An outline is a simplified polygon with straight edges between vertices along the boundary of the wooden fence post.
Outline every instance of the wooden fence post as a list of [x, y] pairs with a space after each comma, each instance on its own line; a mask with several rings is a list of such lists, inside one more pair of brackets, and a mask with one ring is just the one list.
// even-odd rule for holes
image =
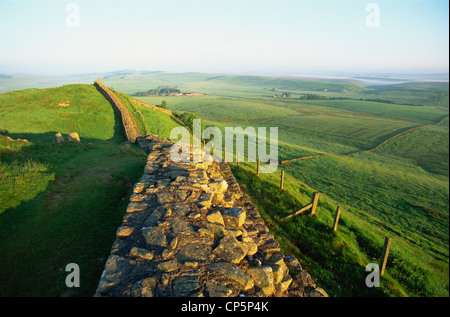
[[307, 210], [311, 209], [311, 215], [314, 215], [315, 213], [318, 202], [318, 200], [320, 193], [318, 192], [314, 192], [312, 197], [311, 202], [306, 205], [302, 207], [298, 210], [280, 219], [280, 221], [283, 221], [297, 215], [306, 211]]
[[387, 237], [385, 237], [385, 240], [381, 258], [381, 267], [380, 274], [381, 276], [384, 274], [386, 266], [390, 248], [391, 240], [391, 238]]
[[340, 206], [338, 206], [336, 210], [334, 222], [333, 227], [333, 231], [336, 231], [337, 229], [338, 224], [341, 210], [340, 211]]
[[257, 163], [257, 175], [259, 178], [260, 174], [260, 161], [258, 158]]
[[312, 197], [311, 204], [312, 202], [311, 212], [311, 216], [313, 216], [315, 214], [317, 206], [320, 193], [318, 192], [314, 192]]
[[281, 174], [280, 189], [283, 190], [284, 184], [284, 171], [282, 171]]

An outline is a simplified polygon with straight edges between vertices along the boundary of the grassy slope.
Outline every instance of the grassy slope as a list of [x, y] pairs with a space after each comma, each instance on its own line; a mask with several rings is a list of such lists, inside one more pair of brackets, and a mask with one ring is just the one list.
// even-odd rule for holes
[[414, 83], [406, 83], [393, 85], [370, 87], [371, 88], [363, 93], [376, 98], [390, 99], [396, 101], [401, 101], [413, 104], [420, 104], [444, 108], [448, 109], [449, 105], [448, 83], [412, 82]]
[[[113, 108], [92, 85], [70, 85], [61, 87], [41, 90], [33, 89], [12, 92], [0, 95], [0, 130], [8, 130], [7, 136], [13, 139], [26, 138], [30, 143], [12, 141], [5, 136], [0, 136], [0, 223], [2, 227], [0, 235], [0, 296], [55, 296], [66, 295], [91, 296], [94, 292], [114, 239], [116, 229], [121, 223], [132, 187], [142, 174], [146, 159], [146, 154], [135, 146], [128, 150], [122, 150], [120, 145], [124, 140], [121, 123]], [[69, 263], [78, 263], [81, 273], [81, 287], [71, 292], [65, 285], [65, 266]], [[57, 130], [66, 138], [68, 133], [75, 131], [80, 134], [82, 144], [51, 144]], [[162, 125], [172, 121], [151, 110], [146, 115], [151, 116], [155, 114]], [[57, 106], [61, 101], [71, 101], [68, 107]]]
[[[327, 157], [292, 163], [285, 167], [288, 176], [301, 187], [305, 183], [328, 196], [350, 211], [354, 216], [344, 216], [344, 222], [352, 226], [347, 239], [354, 238], [349, 248], [356, 250], [352, 257], [348, 253], [347, 264], [355, 261], [361, 265], [361, 258], [373, 258], [377, 263], [385, 235], [394, 237], [392, 258], [390, 264], [391, 279], [387, 288], [383, 289], [384, 295], [448, 296], [448, 120], [440, 124], [417, 130], [385, 144], [375, 152], [351, 157]], [[340, 95], [356, 100], [328, 100], [310, 101], [290, 99], [281, 100], [271, 97], [273, 93], [263, 89], [266, 79], [258, 84], [253, 77], [241, 87], [242, 77], [234, 82], [229, 78], [223, 79], [218, 78], [207, 82], [192, 83], [191, 87], [213, 88], [210, 95], [198, 97], [146, 97], [139, 98], [150, 104], [158, 104], [164, 98], [172, 110], [191, 111], [200, 115], [223, 130], [225, 126], [279, 126], [279, 151], [281, 160], [321, 153], [347, 154], [372, 148], [388, 138], [411, 128], [435, 123], [448, 114], [442, 93], [449, 95], [441, 86], [408, 84], [392, 88], [387, 95], [372, 90], [359, 94]], [[323, 255], [323, 248], [327, 249], [327, 245], [317, 246], [323, 234], [330, 238], [328, 233], [319, 230], [317, 235], [299, 222], [282, 230], [285, 240], [296, 239], [300, 252], [310, 254], [312, 275], [323, 281], [332, 295], [367, 294], [365, 287], [352, 289], [345, 279], [353, 280], [356, 276], [334, 271], [341, 261]], [[246, 186], [255, 203], [268, 215], [267, 219], [277, 226], [275, 219], [278, 213], [292, 212], [300, 203], [289, 206], [287, 197], [273, 197], [265, 189], [267, 184], [277, 187], [278, 179], [260, 186], [255, 181], [249, 173], [239, 172], [236, 178]], [[427, 106], [415, 106], [365, 101], [359, 98], [377, 98], [388, 99], [393, 96], [395, 102], [413, 103], [413, 99]], [[333, 206], [326, 212], [329, 225], [334, 211]], [[419, 92], [418, 87], [429, 89], [424, 95]], [[313, 269], [323, 265], [331, 268], [322, 270]], [[333, 277], [334, 273], [340, 276], [339, 282]], [[342, 285], [348, 285], [349, 291], [345, 291]], [[222, 86], [217, 83], [221, 80], [225, 82]], [[304, 221], [296, 218], [293, 223]], [[332, 97], [340, 97], [334, 92]]]
[[166, 138], [170, 138], [170, 133], [173, 128], [179, 126], [180, 124], [175, 118], [165, 113], [155, 110], [139, 106], [133, 105], [129, 100], [134, 98], [122, 93], [115, 91], [124, 104], [132, 114], [133, 118], [137, 125], [141, 135], [151, 134], [155, 134]]
[[[338, 203], [322, 193], [315, 218], [306, 213], [283, 222], [277, 221], [280, 217], [288, 214], [309, 202], [314, 190], [287, 173], [285, 177], [285, 188], [283, 192], [279, 188], [280, 171], [274, 174], [263, 174], [258, 178], [255, 174], [255, 164], [241, 163], [239, 167], [234, 164], [232, 170], [243, 189], [257, 206], [270, 229], [280, 243], [285, 254], [295, 254], [300, 260], [302, 264], [312, 275], [318, 284], [332, 296], [448, 296], [448, 251], [443, 247], [434, 250], [429, 248], [427, 240], [416, 235], [413, 239], [404, 239], [405, 231], [400, 230], [369, 214], [362, 210]], [[392, 242], [387, 271], [381, 282], [381, 289], [365, 287], [365, 266], [369, 263], [378, 263], [385, 236], [392, 237]], [[338, 204], [342, 209], [337, 233], [331, 230], [335, 211]]]
[[[108, 107], [109, 103], [96, 90], [93, 85], [67, 85], [59, 88], [37, 89], [28, 89], [21, 91], [15, 91], [2, 94], [0, 98], [0, 123], [1, 129], [7, 129], [11, 134], [38, 133], [48, 133], [47, 139], [39, 141], [52, 141], [53, 137], [50, 132], [59, 132], [66, 136], [75, 130], [83, 138], [90, 138], [100, 140], [106, 140], [114, 138], [115, 129], [105, 129], [105, 126], [115, 127], [116, 123], [113, 110]], [[65, 101], [70, 101], [66, 107]]]

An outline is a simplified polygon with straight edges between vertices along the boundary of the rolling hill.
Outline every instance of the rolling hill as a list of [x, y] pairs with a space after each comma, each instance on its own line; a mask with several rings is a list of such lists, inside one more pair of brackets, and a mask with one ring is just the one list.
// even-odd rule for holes
[[[133, 185], [141, 175], [146, 161], [146, 153], [135, 145], [126, 145], [121, 121], [111, 105], [93, 85], [67, 85], [62, 87], [41, 89], [28, 89], [0, 94], [0, 221], [2, 228], [0, 235], [0, 296], [92, 296], [115, 236], [115, 232], [122, 220]], [[141, 109], [147, 119], [141, 122], [141, 127], [148, 132], [166, 136], [171, 127], [181, 124], [173, 118], [152, 109]], [[66, 275], [64, 268], [67, 263], [78, 263], [83, 273], [82, 285], [76, 292], [68, 293], [64, 281]], [[53, 144], [56, 132], [60, 132], [65, 139], [71, 131], [79, 134], [81, 143], [66, 142], [59, 144]]]

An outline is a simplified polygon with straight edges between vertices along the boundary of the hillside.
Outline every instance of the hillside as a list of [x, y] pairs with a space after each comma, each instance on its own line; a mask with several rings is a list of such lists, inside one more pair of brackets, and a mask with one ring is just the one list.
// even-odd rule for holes
[[[117, 228], [120, 224], [133, 185], [141, 175], [146, 161], [146, 154], [136, 145], [126, 145], [121, 121], [110, 104], [93, 85], [67, 85], [62, 87], [43, 89], [28, 89], [0, 94], [0, 190], [0, 221], [2, 228], [0, 235], [0, 296], [92, 296]], [[64, 270], [66, 263], [78, 263], [83, 270], [83, 282], [79, 290], [68, 293], [64, 283], [66, 274]], [[147, 117], [155, 116], [161, 127], [179, 125], [173, 119], [154, 110], [145, 109]], [[70, 143], [52, 144], [56, 132], [60, 132], [65, 140], [71, 131], [79, 134], [82, 143]], [[153, 124], [148, 130], [166, 136], [167, 130], [161, 130]], [[149, 124], [154, 118], [144, 123]]]

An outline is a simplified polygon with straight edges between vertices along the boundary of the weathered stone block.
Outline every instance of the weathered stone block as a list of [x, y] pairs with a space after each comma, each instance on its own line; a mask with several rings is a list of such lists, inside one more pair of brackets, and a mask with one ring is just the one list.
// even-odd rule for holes
[[165, 234], [164, 233], [164, 229], [160, 227], [153, 227], [149, 228], [145, 228], [141, 231], [146, 241], [150, 246], [165, 247], [166, 247], [167, 243]]
[[219, 194], [224, 193], [227, 191], [228, 187], [228, 185], [226, 181], [224, 180], [219, 180], [221, 181], [217, 181], [211, 182], [210, 181], [209, 186], [215, 194]]
[[247, 250], [242, 247], [239, 241], [237, 241], [235, 237], [231, 234], [227, 233], [225, 237], [221, 239], [219, 244], [213, 251], [213, 253], [223, 260], [236, 264], [240, 263], [247, 253]]
[[238, 229], [242, 228], [243, 224], [245, 223], [246, 215], [245, 211], [241, 208], [223, 208], [220, 210], [226, 227], [230, 227]]
[[252, 278], [243, 272], [235, 265], [231, 263], [227, 262], [215, 262], [210, 264], [207, 268], [212, 271], [217, 272], [221, 274], [227, 278], [236, 282], [241, 286], [244, 291], [252, 289], [254, 286], [254, 282]]
[[166, 203], [173, 202], [175, 199], [172, 193], [171, 193], [166, 190], [164, 190], [164, 191], [156, 193], [158, 201], [161, 204]]
[[142, 280], [137, 281], [135, 284], [133, 284], [131, 292], [132, 296], [137, 297], [155, 297], [156, 293], [156, 288], [158, 281], [156, 277], [149, 277], [151, 278], [146, 278]]
[[218, 210], [216, 210], [209, 212], [206, 216], [206, 218], [209, 222], [214, 223], [218, 223], [224, 226], [225, 225], [224, 222], [222, 215]]
[[141, 248], [133, 247], [130, 251], [130, 256], [148, 260], [152, 260], [154, 255], [153, 251], [151, 251]]
[[200, 196], [200, 197], [197, 202], [197, 206], [198, 204], [200, 208], [210, 209], [212, 203], [213, 193], [202, 193]]
[[289, 270], [285, 263], [283, 259], [275, 255], [273, 255], [268, 259], [268, 264], [272, 267], [274, 278], [274, 282], [275, 284], [280, 283], [287, 274], [288, 274]]
[[133, 189], [133, 193], [137, 194], [142, 193], [145, 189], [146, 186], [148, 186], [144, 183], [139, 182], [135, 184]]
[[111, 255], [108, 259], [105, 265], [105, 268], [102, 274], [96, 293], [100, 295], [106, 294], [105, 293], [120, 282], [122, 277], [127, 275], [131, 271], [132, 267], [130, 260], [124, 258], [117, 255]]
[[279, 252], [280, 251], [280, 247], [277, 241], [273, 239], [268, 239], [270, 240], [263, 240], [262, 244], [259, 246], [259, 250], [265, 253]]
[[292, 282], [292, 278], [290, 275], [286, 275], [279, 283], [275, 284], [275, 288], [276, 292], [280, 295], [286, 291], [289, 287]]
[[314, 281], [311, 277], [307, 271], [303, 270], [301, 271], [295, 275], [296, 281], [302, 286], [309, 286], [315, 289], [316, 285]]
[[77, 132], [73, 132], [69, 134], [67, 141], [72, 142], [76, 142], [81, 143], [80, 138]]
[[195, 243], [190, 243], [192, 244], [187, 244], [181, 248], [175, 256], [181, 263], [192, 261], [198, 262], [199, 261], [207, 261], [211, 260], [211, 249], [208, 245]]
[[55, 134], [55, 138], [53, 142], [57, 144], [64, 142], [64, 139], [61, 133], [59, 133], [59, 132]]
[[157, 267], [161, 272], [172, 272], [177, 270], [178, 268], [178, 262], [174, 259], [172, 259], [158, 264]]
[[127, 213], [132, 212], [141, 211], [145, 210], [148, 206], [148, 204], [146, 203], [130, 203], [128, 206], [126, 211]]
[[194, 231], [191, 225], [187, 222], [181, 219], [176, 218], [171, 221], [172, 231], [176, 234], [180, 234], [178, 233], [189, 235], [194, 233]]
[[162, 218], [165, 214], [165, 208], [162, 206], [158, 206], [152, 213], [145, 221], [143, 224], [144, 227], [152, 227], [156, 225], [158, 221], [162, 219]]
[[116, 234], [117, 238], [124, 238], [128, 237], [133, 234], [135, 228], [124, 226], [117, 228]]
[[262, 265], [264, 266], [253, 267], [249, 268], [249, 272], [254, 281], [255, 285], [261, 288], [266, 296], [271, 296], [274, 292], [275, 291], [275, 287], [273, 279], [273, 272], [271, 267], [270, 266], [266, 266]]
[[284, 261], [288, 268], [290, 272], [294, 273], [298, 273], [303, 270], [301, 265], [297, 259], [293, 256], [286, 256], [284, 259]]

